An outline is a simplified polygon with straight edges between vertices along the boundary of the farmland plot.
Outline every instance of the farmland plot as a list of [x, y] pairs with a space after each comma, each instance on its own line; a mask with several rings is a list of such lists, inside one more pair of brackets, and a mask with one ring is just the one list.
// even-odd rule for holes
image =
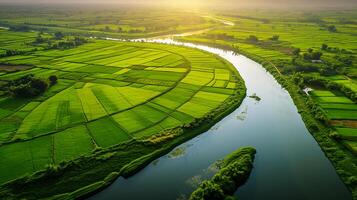
[[[225, 62], [218, 59], [213, 55], [189, 48], [159, 44], [135, 43], [94, 40], [88, 43], [72, 49], [62, 50], [39, 50], [23, 55], [18, 55], [0, 58], [0, 62], [19, 65], [31, 61], [33, 67], [21, 71], [5, 72], [0, 75], [0, 81], [10, 81], [32, 73], [36, 77], [45, 79], [51, 75], [58, 75], [58, 83], [48, 89], [42, 96], [26, 100], [19, 100], [5, 97], [0, 99], [0, 142], [7, 144], [0, 146], [0, 183], [5, 182], [42, 169], [51, 164], [57, 164], [74, 160], [82, 156], [92, 154], [97, 147], [104, 149], [135, 140], [145, 140], [165, 130], [188, 124], [214, 110], [225, 102], [239, 87], [238, 74]], [[232, 74], [238, 75], [233, 78]]]
[[345, 126], [348, 124], [353, 124], [357, 122], [357, 105], [352, 101], [345, 96], [341, 96], [331, 91], [325, 90], [315, 90], [310, 93], [317, 101], [329, 119], [332, 120], [337, 132], [343, 140], [343, 144], [345, 144], [352, 152], [357, 153], [356, 143], [355, 141], [357, 137], [357, 127], [353, 126], [351, 127]]

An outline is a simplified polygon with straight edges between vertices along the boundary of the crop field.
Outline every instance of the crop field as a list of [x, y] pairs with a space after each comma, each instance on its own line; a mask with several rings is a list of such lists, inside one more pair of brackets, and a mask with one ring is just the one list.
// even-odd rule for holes
[[318, 104], [323, 110], [329, 119], [333, 121], [333, 124], [338, 134], [343, 138], [343, 142], [351, 151], [356, 152], [356, 148], [357, 146], [355, 141], [357, 140], [357, 127], [354, 125], [352, 125], [357, 123], [357, 105], [349, 99], [347, 97], [339, 95], [337, 91], [334, 93], [328, 90], [314, 90], [310, 93], [314, 99], [318, 102]]
[[[32, 74], [36, 77], [45, 78], [51, 75], [58, 75], [58, 83], [47, 90], [43, 95], [30, 99], [21, 99], [14, 97], [4, 96], [0, 98], [0, 156], [0, 184], [46, 168], [46, 166], [57, 164], [91, 154], [98, 148], [104, 149], [133, 140], [143, 140], [165, 130], [188, 124], [212, 111], [224, 103], [243, 84], [237, 77], [237, 73], [225, 62], [212, 55], [197, 50], [181, 47], [145, 43], [117, 42], [102, 40], [90, 40], [90, 42], [75, 48], [64, 50], [51, 49], [47, 50], [38, 49], [23, 55], [7, 56], [0, 58], [0, 62], [9, 66], [31, 66], [31, 68], [23, 68], [13, 71], [7, 71], [0, 75], [0, 80], [7, 82], [20, 78], [25, 75]], [[29, 38], [27, 33], [21, 33], [1, 30], [0, 37], [16, 38], [22, 43], [22, 38]], [[15, 41], [13, 49], [18, 46]], [[7, 39], [0, 42], [7, 43]]]
[[[33, 8], [22, 8], [22, 12], [27, 16], [19, 16], [17, 8], [0, 8], [0, 25], [5, 27], [10, 26], [25, 26], [40, 31], [45, 29], [48, 32], [61, 32], [71, 34], [71, 33], [98, 36], [119, 37], [121, 38], [126, 37], [128, 38], [161, 35], [210, 28], [217, 24], [216, 21], [207, 19], [193, 12], [187, 11], [178, 11], [174, 9], [168, 9], [163, 15], [161, 9], [132, 8], [130, 7], [120, 8], [116, 7], [115, 9], [93, 10], [85, 8], [74, 9], [58, 8], [53, 10], [49, 8], [43, 10], [37, 8], [34, 15]], [[8, 42], [12, 39], [20, 40], [26, 37], [9, 36], [0, 39]], [[26, 49], [21, 43], [17, 43], [18, 47], [22, 49]]]

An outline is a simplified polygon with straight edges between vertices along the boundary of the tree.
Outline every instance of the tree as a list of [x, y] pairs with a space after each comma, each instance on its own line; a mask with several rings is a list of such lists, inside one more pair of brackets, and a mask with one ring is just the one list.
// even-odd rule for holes
[[294, 56], [299, 56], [301, 51], [300, 48], [295, 48], [292, 53]]
[[258, 37], [254, 35], [250, 35], [247, 39], [249, 42], [256, 43], [259, 41]]
[[52, 76], [48, 76], [50, 77], [48, 78], [50, 83], [50, 87], [51, 86], [56, 84], [58, 79], [56, 75], [50, 75]]
[[30, 31], [30, 28], [28, 26], [24, 25], [10, 25], [9, 28], [9, 30], [13, 31], [22, 32], [26, 32]]
[[328, 45], [326, 44], [322, 44], [321, 49], [322, 50], [326, 51], [328, 49]]
[[311, 59], [314, 60], [320, 60], [322, 55], [323, 55], [322, 52], [316, 51], [317, 52], [312, 52], [311, 55]]
[[56, 40], [60, 40], [65, 36], [61, 33], [63, 32], [56, 32], [55, 35], [54, 35]]
[[333, 25], [329, 25], [327, 28], [328, 31], [331, 32], [337, 32], [337, 28]]
[[272, 35], [272, 38], [269, 38], [274, 41], [278, 41], [279, 39], [279, 35], [274, 35], [273, 37]]

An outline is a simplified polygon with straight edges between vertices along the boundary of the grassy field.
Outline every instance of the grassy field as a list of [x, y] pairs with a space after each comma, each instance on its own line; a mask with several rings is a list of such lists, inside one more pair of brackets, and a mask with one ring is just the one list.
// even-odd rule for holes
[[[0, 25], [5, 27], [14, 26], [18, 27], [25, 26], [31, 29], [48, 32], [62, 32], [66, 34], [80, 34], [90, 36], [98, 36], [122, 38], [137, 38], [183, 32], [211, 28], [220, 23], [211, 19], [203, 17], [194, 12], [186, 11], [180, 11], [173, 9], [168, 9], [164, 11], [161, 9], [150, 9], [143, 7], [117, 7], [113, 8], [105, 7], [101, 9], [96, 9], [89, 6], [81, 6], [69, 8], [65, 6], [56, 7], [56, 9], [52, 8], [34, 7], [8, 7], [4, 6], [0, 8]], [[23, 15], [19, 16], [19, 8]], [[22, 46], [19, 43], [19, 48]]]
[[[51, 87], [41, 96], [24, 99], [3, 95], [0, 99], [0, 156], [0, 180], [1, 184], [55, 165], [59, 165], [94, 154], [98, 149], [102, 150], [114, 148], [121, 144], [133, 141], [145, 141], [160, 133], [182, 126], [187, 126], [211, 113], [244, 88], [244, 84], [234, 68], [213, 55], [198, 50], [181, 47], [156, 44], [125, 42], [118, 42], [92, 39], [87, 43], [77, 47], [63, 50], [53, 49], [30, 49], [31, 44], [25, 45], [23, 38], [31, 39], [36, 33], [24, 33], [0, 30], [0, 38], [18, 38], [7, 47], [15, 49], [22, 43], [24, 49], [29, 48], [24, 54], [11, 56], [4, 56], [0, 58], [0, 62], [4, 66], [31, 66], [12, 71], [7, 71], [0, 75], [0, 80], [6, 82], [14, 80], [31, 73], [36, 77], [45, 79], [51, 75], [57, 75], [58, 83]], [[211, 84], [221, 81], [225, 84]]]

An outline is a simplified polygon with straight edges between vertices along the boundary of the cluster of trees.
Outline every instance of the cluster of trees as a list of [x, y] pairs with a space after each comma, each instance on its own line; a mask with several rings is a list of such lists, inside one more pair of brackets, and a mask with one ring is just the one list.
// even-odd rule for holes
[[320, 60], [322, 55], [323, 55], [323, 53], [319, 51], [315, 51], [311, 48], [309, 48], [306, 53], [303, 54], [304, 61], [305, 60]]
[[208, 38], [212, 39], [225, 40], [231, 41], [235, 40], [235, 37], [231, 35], [229, 35], [225, 33], [222, 33], [218, 34], [206, 34], [205, 37]]
[[330, 47], [326, 44], [322, 44], [321, 46], [321, 50], [332, 53], [347, 54], [351, 54], [354, 53], [345, 49], [341, 49], [337, 47]]
[[88, 42], [84, 37], [77, 36], [71, 37], [65, 37], [65, 36], [62, 32], [58, 32], [54, 33], [53, 38], [47, 37], [46, 38], [42, 36], [42, 33], [40, 32], [33, 43], [35, 45], [40, 44], [47, 43], [47, 48], [50, 49], [66, 49], [73, 48], [77, 46], [81, 45]]
[[[145, 32], [145, 31], [138, 29], [131, 29], [127, 31], [128, 30], [125, 30], [119, 26], [118, 27], [116, 31], [116, 32], [121, 33], [140, 33]], [[103, 31], [108, 32], [113, 32], [116, 30], [112, 30], [109, 26], [105, 26], [105, 29], [104, 27]]]
[[56, 42], [50, 46], [52, 47], [50, 48], [57, 49], [67, 49], [76, 47], [88, 42], [87, 39], [86, 39], [82, 37], [76, 36], [72, 39], [69, 39], [63, 40]]
[[24, 51], [14, 50], [9, 49], [8, 51], [7, 49], [4, 55], [5, 56], [9, 56], [20, 55], [26, 53]]
[[26, 98], [36, 97], [37, 96], [43, 93], [51, 86], [57, 83], [57, 78], [55, 75], [51, 75], [48, 79], [49, 80], [44, 80], [39, 78], [35, 78], [33, 74], [30, 74], [9, 82], [6, 87], [8, 88], [8, 92], [15, 97]]
[[[293, 58], [291, 63], [284, 63], [280, 66], [288, 72], [302, 72], [300, 71], [307, 72], [319, 72], [323, 75], [328, 76], [345, 73], [347, 67], [353, 66], [353, 62], [355, 58], [354, 55], [350, 54], [347, 50], [336, 48], [331, 48], [326, 44], [322, 44], [321, 46], [321, 51], [320, 51], [314, 51], [313, 49], [309, 48], [306, 53], [300, 55], [300, 49], [296, 49], [292, 52]], [[336, 54], [333, 56], [324, 56], [322, 61], [323, 52], [322, 51], [332, 52]]]
[[25, 25], [9, 25], [9, 30], [11, 31], [22, 32], [26, 32], [30, 31], [30, 27]]
[[230, 159], [225, 159], [223, 165], [220, 169], [218, 173], [214, 175], [212, 179], [207, 181], [203, 181], [197, 189], [190, 195], [190, 200], [214, 200], [231, 199], [235, 199], [231, 195], [235, 192], [237, 188], [245, 182], [249, 176], [252, 166], [254, 160], [254, 156], [256, 152], [254, 148], [247, 147], [238, 150], [228, 157]]

